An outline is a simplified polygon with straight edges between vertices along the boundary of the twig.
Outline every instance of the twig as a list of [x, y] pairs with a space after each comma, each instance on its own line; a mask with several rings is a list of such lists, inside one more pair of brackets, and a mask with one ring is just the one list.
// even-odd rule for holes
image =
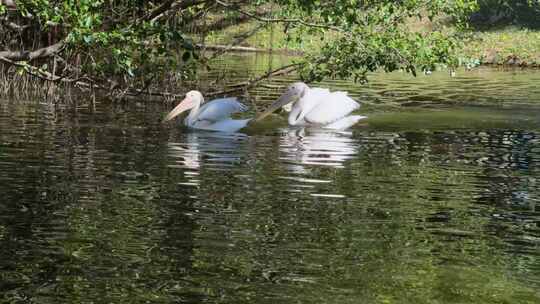
[[166, 1], [155, 9], [151, 11], [141, 19], [145, 20], [151, 20], [169, 9], [170, 9], [171, 5], [176, 1], [174, 0], [169, 0], [167, 1]]
[[254, 19], [262, 22], [271, 23], [295, 23], [310, 27], [326, 29], [338, 32], [344, 34], [350, 34], [339, 27], [329, 25], [307, 22], [301, 19], [281, 18], [267, 18], [261, 17], [255, 14], [242, 10], [235, 5], [224, 2], [220, 0], [216, 0], [216, 3], [223, 7], [235, 10], [240, 13]]
[[304, 63], [294, 63], [289, 65], [284, 66], [269, 72], [257, 78], [246, 81], [241, 82], [228, 86], [230, 89], [215, 92], [211, 92], [204, 95], [211, 96], [222, 95], [240, 91], [244, 91], [253, 87], [262, 81], [272, 77], [288, 74], [293, 72], [299, 69]]
[[19, 32], [23, 32], [25, 29], [29, 27], [29, 25], [19, 25], [13, 22], [9, 22], [5, 24], [6, 26], [7, 27], [13, 31]]
[[[197, 49], [202, 49], [206, 50], [215, 51], [212, 55], [205, 60], [211, 60], [227, 52], [235, 52], [258, 53], [269, 53], [271, 49], [257, 48], [253, 47], [235, 46], [230, 44], [228, 45], [211, 45], [198, 44], [194, 45]], [[302, 52], [298, 51], [285, 49], [278, 49], [272, 51], [275, 53], [283, 53], [288, 54], [292, 53], [297, 54]]]
[[[262, 81], [269, 78], [286, 74], [290, 73], [297, 70], [301, 67], [302, 63], [295, 63], [293, 64], [287, 65], [274, 70], [254, 79], [237, 83], [232, 85], [229, 85], [227, 89], [220, 91], [206, 93], [205, 96], [210, 96], [210, 97], [238, 92], [247, 90], [253, 87]], [[122, 97], [125, 98], [135, 98], [141, 95], [145, 96], [156, 97], [161, 97], [169, 99], [173, 99], [182, 98], [183, 94], [174, 93], [166, 92], [149, 92], [144, 90], [138, 89], [130, 88], [123, 92]]]
[[10, 65], [19, 67], [24, 68], [26, 72], [30, 75], [38, 78], [45, 81], [70, 83], [76, 86], [101, 89], [105, 89], [106, 88], [98, 85], [91, 84], [81, 81], [82, 79], [89, 80], [93, 82], [93, 80], [85, 76], [73, 79], [66, 76], [58, 76], [42, 70], [37, 67], [24, 63], [16, 62], [6, 58], [0, 56], [0, 61], [6, 63]]
[[172, 11], [183, 10], [192, 6], [203, 4], [209, 0], [188, 0], [186, 1], [168, 1], [157, 9], [147, 17], [144, 19], [155, 22], [167, 15]]
[[236, 39], [227, 46], [205, 46], [206, 49], [210, 49], [210, 47], [214, 47], [218, 50], [207, 59], [211, 60], [227, 52], [232, 50], [241, 51], [246, 51], [253, 52], [266, 51], [266, 50], [255, 48], [249, 48], [236, 46], [238, 45], [250, 37], [256, 34], [260, 30], [264, 28], [267, 24], [263, 23], [251, 30], [243, 34]]

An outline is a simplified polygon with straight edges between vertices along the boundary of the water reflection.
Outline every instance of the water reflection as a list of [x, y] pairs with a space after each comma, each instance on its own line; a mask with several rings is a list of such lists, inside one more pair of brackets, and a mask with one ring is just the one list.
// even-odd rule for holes
[[167, 146], [169, 157], [171, 161], [168, 166], [172, 168], [183, 169], [183, 173], [188, 179], [187, 185], [199, 185], [199, 174], [203, 167], [207, 170], [215, 170], [213, 171], [225, 170], [239, 163], [246, 151], [247, 142], [249, 137], [241, 133], [229, 133], [198, 131], [189, 131], [191, 132], [182, 133], [177, 142], [169, 142]]
[[[96, 112], [63, 113], [53, 109], [0, 104], [0, 303], [110, 302], [211, 303], [539, 303], [540, 186], [540, 111], [531, 109], [444, 109], [430, 112], [416, 109], [370, 115], [369, 126], [355, 126], [350, 132], [287, 128], [262, 134], [223, 134], [211, 132], [186, 132], [159, 124], [164, 106], [150, 103], [142, 107], [97, 105]], [[434, 83], [438, 78], [407, 79], [393, 75], [373, 81], [365, 91], [384, 99], [398, 94], [405, 100], [449, 99], [488, 94], [504, 103], [506, 96], [498, 97], [508, 78], [496, 73], [478, 80], [473, 77]], [[519, 75], [521, 96], [511, 87], [507, 92], [522, 101], [533, 98], [525, 88], [535, 86], [535, 75], [530, 81]], [[356, 84], [335, 81], [330, 86], [364, 94]], [[258, 87], [257, 100], [275, 99], [274, 90]], [[493, 78], [494, 85], [487, 89], [480, 86], [485, 78]], [[250, 67], [231, 65], [242, 73]], [[287, 84], [290, 80], [276, 79], [271, 81]]]
[[[310, 166], [322, 166], [336, 168], [344, 168], [346, 161], [357, 156], [360, 143], [352, 137], [353, 132], [327, 130], [314, 128], [310, 129], [302, 128], [279, 129], [279, 160], [287, 165], [291, 172], [302, 174], [309, 174]], [[172, 168], [184, 169], [185, 174], [195, 174], [203, 168], [211, 170], [224, 170], [239, 164], [248, 153], [255, 153], [254, 148], [249, 145], [250, 136], [240, 133], [228, 133], [197, 131], [182, 133], [178, 139], [167, 144], [168, 153], [171, 161], [168, 166]], [[262, 146], [272, 145], [272, 143], [265, 142]]]
[[[360, 143], [352, 139], [352, 132], [327, 130], [314, 128], [301, 128], [284, 130], [280, 139], [280, 150], [284, 155], [280, 158], [286, 163], [291, 163], [291, 171], [307, 173], [306, 168], [310, 165], [335, 167], [336, 168], [343, 168], [345, 161], [351, 159], [357, 154]], [[304, 165], [302, 168], [297, 165]]]

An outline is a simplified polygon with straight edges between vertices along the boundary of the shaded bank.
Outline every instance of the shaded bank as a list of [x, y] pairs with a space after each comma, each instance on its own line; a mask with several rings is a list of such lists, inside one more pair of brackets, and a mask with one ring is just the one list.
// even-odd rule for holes
[[535, 30], [517, 27], [518, 26], [506, 26], [504, 27], [496, 27], [490, 30], [479, 30], [472, 32], [467, 40], [463, 50], [463, 57], [468, 59], [463, 63], [476, 64], [525, 67], [540, 68], [540, 30]]
[[501, 26], [515, 25], [523, 28], [536, 29], [540, 29], [540, 2], [527, 0], [478, 0], [479, 6], [479, 10], [471, 15], [470, 21], [475, 27], [480, 29], [495, 28]]
[[[455, 105], [490, 106], [535, 106], [540, 100], [540, 92], [537, 85], [540, 81], [540, 72], [534, 69], [477, 67], [471, 70], [458, 69], [454, 78], [448, 71], [437, 71], [430, 74], [421, 74], [416, 77], [403, 72], [385, 73], [373, 73], [369, 75], [369, 83], [362, 84], [347, 80], [330, 79], [313, 85], [348, 91], [358, 100], [370, 108], [435, 107], [443, 107]], [[277, 67], [289, 65], [295, 57], [277, 54], [257, 53], [235, 53], [213, 61], [210, 69], [198, 71], [197, 81], [184, 80], [167, 84], [167, 89], [178, 92], [177, 98], [183, 97], [182, 93], [194, 89], [198, 89], [205, 93], [229, 91], [215, 96], [239, 96], [254, 110], [261, 111], [271, 102], [277, 98], [289, 83], [299, 80], [296, 74], [284, 74], [267, 78], [245, 91], [235, 86], [265, 75]], [[69, 86], [57, 87], [50, 83], [33, 81], [16, 74], [19, 78], [18, 82], [0, 82], [0, 89], [5, 84], [15, 88], [5, 94], [0, 90], [4, 100], [38, 100], [61, 101], [57, 98], [70, 102], [69, 96], [76, 97], [70, 99], [79, 103], [92, 103], [94, 92], [97, 98], [101, 98], [100, 91], [80, 91]], [[130, 103], [135, 101], [164, 103], [169, 105], [178, 100], [173, 96], [165, 97], [158, 95], [142, 95], [123, 99]], [[20, 80], [30, 81], [32, 86], [24, 90], [17, 89], [24, 83]]]

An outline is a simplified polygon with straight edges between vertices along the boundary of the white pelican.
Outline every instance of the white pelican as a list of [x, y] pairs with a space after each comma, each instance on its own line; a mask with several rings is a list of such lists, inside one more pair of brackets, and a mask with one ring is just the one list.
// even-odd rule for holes
[[231, 118], [231, 114], [244, 111], [248, 108], [235, 98], [225, 98], [213, 100], [205, 104], [202, 94], [198, 91], [191, 91], [186, 94], [186, 98], [176, 106], [164, 119], [164, 121], [169, 121], [183, 112], [191, 109], [190, 113], [184, 120], [184, 125], [190, 128], [233, 133], [245, 127], [251, 119], [245, 119], [239, 120]]
[[298, 82], [289, 86], [283, 95], [255, 120], [258, 121], [280, 108], [292, 103], [293, 105], [288, 117], [288, 124], [295, 126], [318, 126], [328, 129], [345, 129], [353, 125], [366, 117], [357, 115], [348, 115], [353, 111], [359, 108], [361, 105], [348, 96], [346, 92], [339, 91], [331, 92], [327, 89], [317, 88], [311, 88], [302, 82]]

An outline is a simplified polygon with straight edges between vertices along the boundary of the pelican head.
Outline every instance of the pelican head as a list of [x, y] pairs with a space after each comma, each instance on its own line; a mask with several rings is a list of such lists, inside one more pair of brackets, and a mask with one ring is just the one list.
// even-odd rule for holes
[[168, 121], [188, 110], [198, 107], [203, 103], [204, 103], [204, 99], [202, 95], [199, 91], [194, 90], [188, 92], [183, 100], [170, 112], [166, 116], [163, 121]]
[[281, 95], [279, 99], [273, 103], [270, 107], [256, 118], [255, 121], [259, 121], [280, 108], [293, 103], [297, 101], [305, 95], [309, 88], [305, 83], [301, 82], [297, 82], [288, 86], [285, 92]]

